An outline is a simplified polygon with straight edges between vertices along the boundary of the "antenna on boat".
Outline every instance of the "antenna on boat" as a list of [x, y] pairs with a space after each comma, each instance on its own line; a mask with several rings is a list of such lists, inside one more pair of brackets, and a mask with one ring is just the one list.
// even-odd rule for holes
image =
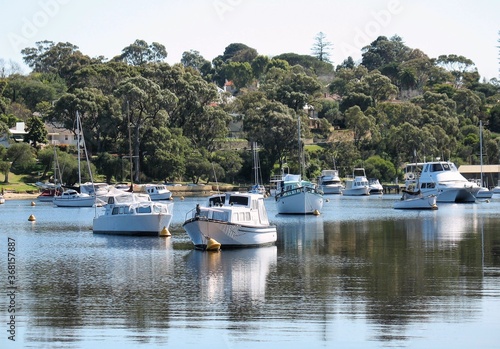
[[217, 179], [216, 173], [213, 161], [212, 164], [212, 165], [214, 176], [214, 178], [216, 183], [217, 189], [217, 193], [220, 194], [219, 185]]

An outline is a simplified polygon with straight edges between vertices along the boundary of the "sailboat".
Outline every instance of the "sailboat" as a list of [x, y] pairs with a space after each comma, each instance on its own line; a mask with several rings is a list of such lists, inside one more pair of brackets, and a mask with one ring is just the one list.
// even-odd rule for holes
[[254, 180], [254, 184], [251, 188], [250, 193], [255, 193], [265, 195], [266, 191], [265, 186], [261, 184], [259, 179], [261, 178], [260, 171], [260, 165], [259, 161], [257, 143], [253, 141], [252, 145], [253, 155]]
[[[61, 207], [92, 207], [96, 202], [96, 196], [78, 192], [74, 189], [67, 189], [59, 196], [54, 196], [53, 202], [56, 206]], [[83, 134], [80, 117], [78, 112], [76, 112], [76, 127], [77, 139], [78, 161], [78, 165], [79, 185], [81, 185], [81, 162], [80, 158], [81, 146], [80, 139]], [[83, 146], [90, 175], [91, 178], [91, 182], [93, 182], [88, 156], [84, 139], [83, 141]]]
[[36, 186], [40, 188], [43, 191], [37, 196], [38, 201], [43, 202], [53, 202], [54, 197], [61, 195], [62, 191], [62, 188], [59, 182], [62, 177], [60, 170], [56, 147], [54, 147], [54, 157], [53, 164], [54, 162], [53, 177], [53, 183], [47, 183], [37, 182]]
[[493, 195], [493, 191], [490, 191], [488, 188], [484, 187], [483, 176], [483, 160], [482, 145], [483, 141], [482, 136], [482, 121], [480, 121], [480, 183], [478, 183], [480, 187], [479, 191], [477, 192], [476, 197], [478, 199], [491, 199]]
[[323, 206], [323, 193], [319, 191], [314, 183], [302, 179], [303, 161], [303, 157], [300, 132], [300, 116], [298, 116], [298, 132], [299, 154], [300, 174], [285, 174], [283, 172], [280, 180], [276, 181], [276, 192], [275, 197], [278, 213], [283, 214], [319, 214]]

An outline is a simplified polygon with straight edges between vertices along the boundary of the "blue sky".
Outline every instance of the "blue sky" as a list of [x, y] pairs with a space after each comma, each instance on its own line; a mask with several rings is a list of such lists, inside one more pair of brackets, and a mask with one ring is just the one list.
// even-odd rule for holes
[[500, 5], [499, 0], [445, 0], [307, 0], [148, 0], [144, 1], [124, 0], [119, 1], [75, 0], [26, 0], [20, 1], [0, 0], [2, 11], [2, 20], [0, 24], [0, 58], [7, 62], [12, 60], [22, 65], [21, 50], [26, 47], [33, 47], [37, 41], [69, 42], [78, 46], [83, 53], [92, 57], [102, 55], [109, 59], [121, 53], [122, 49], [138, 39], [164, 44], [168, 53], [167, 62], [172, 64], [179, 62], [184, 51], [198, 50], [208, 61], [221, 54], [230, 43], [240, 42], [254, 48], [261, 54], [271, 56], [289, 52], [310, 55], [316, 34], [322, 31], [333, 45], [332, 59], [337, 65], [350, 55], [358, 62], [361, 58], [361, 48], [370, 43], [380, 35], [390, 37], [396, 34], [402, 37], [405, 44], [412, 48], [419, 48], [432, 58], [445, 54], [462, 55], [474, 61], [481, 76], [487, 78], [499, 78], [499, 57]]

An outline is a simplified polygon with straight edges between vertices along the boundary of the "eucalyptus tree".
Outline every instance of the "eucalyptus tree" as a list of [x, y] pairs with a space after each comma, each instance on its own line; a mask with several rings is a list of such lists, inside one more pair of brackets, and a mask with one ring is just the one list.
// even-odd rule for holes
[[248, 86], [252, 83], [254, 75], [252, 70], [252, 66], [247, 62], [233, 62], [231, 61], [224, 64], [221, 68], [221, 72], [225, 77], [228, 81], [232, 81], [238, 89], [240, 89]]
[[5, 183], [9, 183], [8, 173], [15, 171], [26, 172], [36, 163], [36, 159], [35, 155], [34, 150], [29, 144], [24, 142], [16, 143], [9, 146], [9, 147], [6, 151], [5, 157], [9, 165], [5, 172]]
[[136, 41], [123, 49], [119, 59], [124, 61], [131, 65], [137, 66], [142, 65], [148, 63], [154, 63], [163, 62], [167, 56], [167, 52], [165, 46], [157, 42], [150, 44], [143, 40], [137, 39]]
[[468, 75], [472, 74], [478, 71], [473, 61], [463, 56], [454, 54], [450, 54], [448, 55], [440, 55], [436, 61], [436, 65], [442, 67], [448, 71], [452, 74], [454, 78], [454, 82], [456, 87], [460, 87], [463, 83], [465, 78], [466, 80]]
[[201, 55], [199, 51], [193, 50], [183, 52], [181, 60], [181, 64], [185, 66], [186, 68], [190, 67], [198, 71], [204, 77], [208, 76], [211, 72], [212, 68], [211, 62], [207, 60]]
[[83, 67], [73, 74], [68, 82], [70, 90], [88, 88], [95, 88], [101, 90], [104, 95], [112, 95], [120, 82], [127, 78], [128, 78], [140, 75], [138, 69], [134, 66], [129, 65], [124, 62], [106, 62], [108, 63], [94, 64]]
[[279, 101], [281, 103], [296, 111], [302, 110], [306, 105], [314, 100], [318, 96], [321, 91], [322, 87], [317, 78], [307, 75], [298, 65], [287, 70], [272, 68], [268, 70], [265, 79], [261, 85], [260, 90], [264, 91], [269, 100]]
[[362, 139], [366, 138], [368, 136], [369, 132], [375, 125], [375, 120], [373, 116], [369, 115], [365, 115], [361, 109], [357, 106], [353, 106], [346, 111], [345, 114], [346, 123], [347, 127], [353, 131], [354, 139], [354, 145], [359, 146]]
[[456, 103], [457, 109], [457, 113], [462, 114], [473, 123], [477, 124], [479, 120], [478, 119], [482, 106], [482, 102], [478, 94], [466, 88], [461, 88], [456, 90], [456, 91], [452, 98]]
[[182, 129], [178, 128], [169, 128], [155, 121], [156, 126], [147, 129], [144, 136], [143, 147], [145, 154], [142, 168], [144, 173], [150, 178], [157, 180], [164, 180], [173, 181], [182, 179], [186, 170], [186, 160], [194, 150], [189, 139], [182, 134]]
[[298, 145], [298, 134], [298, 116], [294, 110], [279, 102], [268, 100], [262, 92], [255, 92], [250, 92], [240, 97], [237, 108], [239, 112], [244, 116], [244, 130], [247, 134], [248, 139], [258, 143], [263, 149], [262, 155], [268, 159], [267, 163], [272, 165], [278, 162], [281, 169], [287, 155], [298, 157], [297, 149]]
[[230, 115], [225, 112], [220, 106], [217, 106], [221, 100], [217, 88], [214, 84], [206, 82], [198, 73], [179, 64], [171, 66], [167, 64], [150, 65], [144, 69], [143, 75], [156, 82], [162, 90], [168, 91], [175, 95], [177, 102], [169, 107], [169, 123], [171, 127], [183, 128], [183, 134], [190, 139], [195, 147], [203, 147], [209, 150], [213, 150], [215, 145], [216, 140], [226, 136], [228, 132], [228, 125], [231, 119]]
[[142, 135], [140, 131], [144, 129], [148, 122], [152, 121], [158, 117], [168, 117], [168, 110], [172, 109], [177, 104], [178, 100], [174, 93], [166, 89], [162, 89], [158, 84], [151, 80], [141, 76], [126, 79], [120, 83], [115, 93], [123, 102], [123, 112], [127, 117], [128, 120], [127, 125], [132, 129], [134, 158], [136, 162], [134, 181], [139, 181], [139, 172], [140, 150]]
[[361, 64], [369, 70], [377, 69], [381, 70], [390, 65], [395, 63], [398, 65], [408, 59], [411, 49], [405, 45], [401, 37], [395, 35], [389, 39], [384, 36], [380, 36], [368, 46], [363, 47], [362, 52], [362, 60]]
[[67, 129], [72, 130], [76, 130], [76, 112], [80, 113], [84, 138], [87, 148], [91, 154], [95, 151], [100, 152], [106, 150], [110, 151], [115, 149], [116, 142], [120, 135], [120, 129], [116, 126], [122, 124], [122, 118], [119, 101], [112, 95], [104, 95], [101, 90], [94, 88], [85, 88], [81, 89], [75, 89], [73, 93], [67, 93], [57, 100], [47, 120], [58, 127], [61, 123]]

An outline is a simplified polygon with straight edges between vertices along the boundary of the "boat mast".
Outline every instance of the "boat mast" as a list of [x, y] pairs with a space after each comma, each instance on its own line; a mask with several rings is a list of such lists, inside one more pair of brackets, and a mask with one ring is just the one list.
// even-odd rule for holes
[[300, 114], [298, 114], [298, 151], [299, 169], [299, 173], [302, 178], [303, 170], [303, 157], [301, 139], [301, 125]]
[[129, 106], [129, 102], [127, 99], [127, 118], [128, 122], [127, 126], [128, 132], [129, 150], [130, 166], [130, 178], [131, 182], [129, 191], [132, 192], [133, 192], [133, 162], [132, 147], [131, 138], [130, 121]]
[[480, 119], [480, 179], [481, 183], [480, 186], [483, 187], [483, 162], [482, 145], [482, 122]]
[[77, 147], [78, 167], [78, 182], [80, 186], [81, 184], [81, 157], [80, 140], [81, 134], [80, 119], [78, 111], [76, 113], [76, 119], [77, 139]]

